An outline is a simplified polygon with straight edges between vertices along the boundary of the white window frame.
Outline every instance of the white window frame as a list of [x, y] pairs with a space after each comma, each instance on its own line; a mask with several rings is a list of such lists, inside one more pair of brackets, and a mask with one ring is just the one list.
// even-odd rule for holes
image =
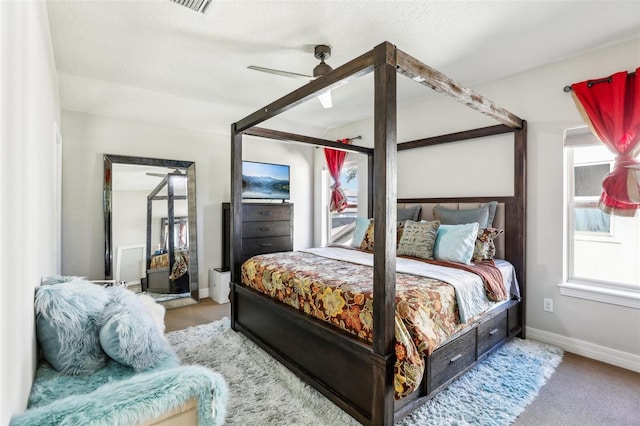
[[[564, 199], [565, 220], [564, 232], [565, 246], [563, 282], [559, 286], [562, 295], [617, 305], [640, 309], [640, 285], [602, 281], [579, 277], [575, 277], [573, 272], [574, 264], [574, 219], [574, 207], [596, 207], [598, 198], [586, 197], [574, 197], [573, 167], [575, 167], [573, 155], [573, 148], [581, 146], [597, 145], [602, 143], [589, 133], [586, 127], [565, 130], [564, 169], [565, 182]], [[616, 218], [612, 215], [610, 233], [606, 235], [591, 233], [580, 233], [576, 236], [580, 239], [610, 243], [620, 243], [615, 233], [615, 226]]]

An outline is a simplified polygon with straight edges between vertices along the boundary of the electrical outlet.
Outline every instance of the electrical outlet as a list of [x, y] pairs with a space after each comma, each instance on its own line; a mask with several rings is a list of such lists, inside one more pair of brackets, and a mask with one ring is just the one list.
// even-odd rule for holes
[[543, 301], [543, 310], [549, 312], [553, 312], [553, 299], [548, 298], [544, 298]]

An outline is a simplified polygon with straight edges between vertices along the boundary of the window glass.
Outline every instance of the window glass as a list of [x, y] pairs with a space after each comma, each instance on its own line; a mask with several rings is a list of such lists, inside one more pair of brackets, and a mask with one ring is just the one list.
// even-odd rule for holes
[[576, 207], [574, 210], [574, 229], [576, 232], [595, 233], [604, 233], [609, 234], [611, 230], [611, 220], [610, 215], [606, 214], [597, 208], [593, 207]]
[[600, 142], [596, 145], [566, 147], [567, 199], [568, 218], [567, 235], [567, 260], [568, 280], [594, 283], [610, 283], [640, 286], [640, 213], [633, 217], [612, 216], [601, 211], [597, 206], [602, 190], [602, 181], [612, 167], [614, 155]]
[[[330, 229], [329, 242], [335, 244], [349, 244], [353, 236], [357, 214], [358, 200], [358, 174], [357, 162], [346, 160], [343, 166], [340, 177], [341, 186], [347, 198], [348, 206], [342, 213], [330, 212]], [[329, 176], [329, 187], [333, 184], [332, 180]]]
[[574, 184], [574, 192], [577, 197], [589, 196], [596, 197], [600, 196], [602, 189], [602, 181], [610, 171], [610, 167], [608, 163], [601, 163], [603, 164], [581, 165], [576, 165], [574, 168], [575, 179]]

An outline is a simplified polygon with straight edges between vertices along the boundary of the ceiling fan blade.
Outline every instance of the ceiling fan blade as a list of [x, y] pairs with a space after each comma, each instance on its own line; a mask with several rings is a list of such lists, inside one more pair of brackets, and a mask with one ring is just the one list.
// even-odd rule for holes
[[332, 102], [331, 91], [327, 91], [317, 97], [320, 102], [325, 109], [332, 108]]
[[312, 76], [291, 72], [273, 69], [256, 66], [251, 65], [247, 67], [249, 69], [282, 76], [287, 77], [308, 80], [314, 79]]

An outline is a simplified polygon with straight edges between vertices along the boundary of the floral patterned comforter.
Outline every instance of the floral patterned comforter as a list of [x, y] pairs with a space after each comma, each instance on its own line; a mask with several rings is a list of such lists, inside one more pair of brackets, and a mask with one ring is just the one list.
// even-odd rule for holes
[[[189, 250], [177, 249], [174, 252], [174, 262], [169, 279], [176, 280], [188, 272], [189, 262]], [[167, 253], [154, 256], [151, 260], [150, 269], [154, 269], [169, 268], [169, 254]]]
[[[335, 325], [365, 341], [373, 342], [373, 269], [369, 266], [333, 259], [305, 252], [289, 252], [256, 256], [246, 261], [242, 267], [242, 283], [317, 318]], [[396, 356], [394, 383], [396, 400], [413, 392], [421, 382], [425, 366], [424, 356], [428, 355], [450, 336], [465, 326], [460, 323], [454, 287], [442, 281], [416, 275], [397, 273], [396, 280], [395, 348]]]

